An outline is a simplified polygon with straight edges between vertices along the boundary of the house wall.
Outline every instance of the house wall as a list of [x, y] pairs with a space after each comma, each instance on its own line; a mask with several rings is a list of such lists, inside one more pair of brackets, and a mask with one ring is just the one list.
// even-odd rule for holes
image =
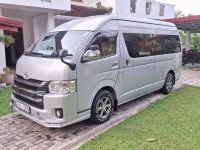
[[0, 5], [4, 5], [4, 4], [8, 5], [12, 5], [17, 8], [18, 7], [20, 6], [25, 7], [38, 8], [49, 9], [56, 10], [57, 15], [58, 14], [64, 11], [64, 12], [68, 10], [71, 10], [71, 0], [0, 0]]
[[[164, 19], [174, 18], [175, 10], [175, 6], [170, 4], [155, 2], [157, 1], [142, 0], [141, 1], [137, 1], [136, 8], [136, 12], [135, 14], [131, 14], [137, 17], [141, 17], [155, 19], [163, 20]], [[152, 4], [151, 13], [150, 15], [146, 15], [146, 2], [151, 2]], [[164, 12], [164, 16], [159, 16], [160, 9], [160, 5], [164, 5], [165, 7]]]
[[33, 22], [33, 18], [10, 18], [10, 19], [18, 21], [23, 23], [23, 35], [24, 49], [26, 49], [33, 43], [35, 39], [34, 32], [33, 27], [34, 29], [33, 25], [34, 27]]
[[[130, 15], [132, 15], [136, 17], [150, 18], [153, 19], [161, 19], [159, 20], [165, 19], [174, 18], [175, 8], [175, 6], [170, 4], [156, 2], [155, 0], [137, 0], [136, 5], [136, 12], [134, 13], [130, 13], [130, 0], [84, 0], [83, 3], [83, 5], [91, 7], [96, 7], [96, 3], [100, 1], [102, 5], [108, 7], [112, 7], [113, 9], [113, 14]], [[146, 2], [151, 2], [152, 4], [151, 13], [150, 15], [146, 15]], [[159, 16], [160, 7], [161, 3], [163, 5], [165, 5], [164, 16]]]

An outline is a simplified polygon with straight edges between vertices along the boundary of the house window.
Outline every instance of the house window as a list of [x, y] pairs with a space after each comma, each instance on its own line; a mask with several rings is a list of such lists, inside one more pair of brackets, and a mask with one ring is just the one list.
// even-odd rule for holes
[[146, 15], [150, 15], [151, 13], [151, 11], [152, 3], [148, 2], [146, 2]]
[[130, 0], [130, 11], [131, 13], [135, 13], [136, 11], [136, 4], [137, 0]]
[[102, 6], [101, 3], [102, 2], [97, 2], [96, 5], [97, 8], [100, 8]]
[[164, 16], [165, 5], [160, 5], [159, 17], [160, 16]]

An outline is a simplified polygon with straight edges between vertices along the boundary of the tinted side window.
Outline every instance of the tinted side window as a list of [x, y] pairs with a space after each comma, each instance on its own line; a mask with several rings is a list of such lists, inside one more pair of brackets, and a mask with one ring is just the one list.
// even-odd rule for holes
[[154, 36], [156, 40], [154, 42], [154, 46], [155, 54], [158, 55], [165, 54], [176, 53], [181, 51], [180, 40], [178, 36], [174, 35], [154, 35]]
[[141, 34], [129, 33], [125, 33], [123, 34], [125, 41], [130, 57], [134, 58], [138, 57], [142, 57], [151, 56], [152, 54], [152, 43], [150, 39], [151, 39], [151, 35], [149, 34]]
[[128, 33], [124, 33], [123, 35], [124, 37], [128, 52], [130, 56], [130, 57], [134, 58], [141, 57], [145, 57], [149, 56], [166, 54], [180, 52], [181, 50], [180, 45], [180, 41], [178, 36], [174, 35], [165, 35], [147, 34]]
[[117, 39], [117, 35], [112, 35], [114, 36], [104, 36], [97, 38], [94, 42], [93, 41], [91, 45], [98, 45], [99, 49], [100, 49], [100, 53], [102, 58], [105, 57], [112, 56], [110, 55], [115, 55], [116, 53], [116, 47]]

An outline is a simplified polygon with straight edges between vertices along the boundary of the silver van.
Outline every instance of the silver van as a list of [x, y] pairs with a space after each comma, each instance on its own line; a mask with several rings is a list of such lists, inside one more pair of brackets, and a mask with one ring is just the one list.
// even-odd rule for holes
[[11, 105], [16, 111], [46, 127], [53, 127], [57, 128], [69, 125], [89, 118], [96, 123], [103, 123], [110, 119], [113, 110], [116, 110], [119, 105], [151, 92], [161, 89], [166, 94], [170, 93], [176, 81], [180, 78], [181, 74], [182, 55], [179, 34], [175, 25], [170, 23], [147, 19], [136, 18], [127, 16], [106, 15], [84, 18], [68, 22], [56, 28], [32, 45], [17, 62], [16, 73], [12, 87], [13, 91], [11, 99]]

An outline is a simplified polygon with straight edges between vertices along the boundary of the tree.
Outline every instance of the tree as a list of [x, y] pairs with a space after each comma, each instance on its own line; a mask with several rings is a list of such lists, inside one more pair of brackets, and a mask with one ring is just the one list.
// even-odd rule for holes
[[195, 33], [191, 34], [191, 44], [190, 45], [192, 50], [196, 51], [200, 51], [200, 33]]
[[194, 16], [192, 15], [194, 14], [190, 13], [187, 15], [186, 15], [182, 12], [184, 11], [178, 10], [176, 11], [175, 12], [175, 18], [185, 17], [188, 16]]
[[103, 11], [105, 11], [109, 14], [112, 13], [113, 8], [111, 7], [107, 7], [103, 5], [99, 5], [97, 8]]
[[182, 46], [185, 47], [186, 35], [187, 34], [183, 31], [180, 32], [181, 43], [182, 41]]
[[177, 10], [176, 12], [175, 10], [175, 18], [185, 17], [183, 16], [185, 16], [183, 12], [181, 10]]

